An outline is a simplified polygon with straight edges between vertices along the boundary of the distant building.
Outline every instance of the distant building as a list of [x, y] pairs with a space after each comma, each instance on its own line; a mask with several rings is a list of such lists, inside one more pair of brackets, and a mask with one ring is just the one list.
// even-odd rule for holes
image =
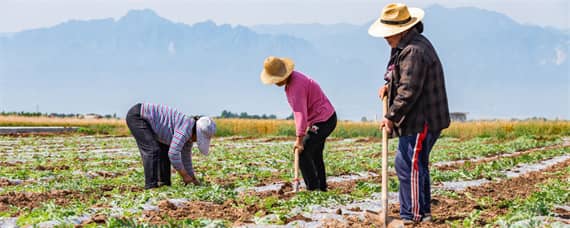
[[467, 119], [467, 114], [469, 113], [463, 112], [451, 112], [450, 115], [451, 121], [460, 122], [465, 122]]
[[88, 113], [90, 114], [86, 114], [82, 116], [82, 118], [87, 119], [99, 119], [103, 118], [103, 116], [98, 114], [92, 113]]

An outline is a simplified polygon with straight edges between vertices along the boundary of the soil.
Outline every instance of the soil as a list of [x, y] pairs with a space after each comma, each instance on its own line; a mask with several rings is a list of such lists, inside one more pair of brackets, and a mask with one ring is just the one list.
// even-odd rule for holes
[[37, 207], [41, 205], [41, 203], [49, 200], [53, 200], [57, 205], [65, 205], [74, 199], [80, 198], [84, 195], [80, 192], [68, 190], [53, 190], [49, 192], [33, 193], [35, 192], [10, 192], [0, 195], [0, 208], [5, 207], [11, 206], [15, 206], [21, 208], [25, 208], [32, 209]]
[[120, 176], [124, 174], [125, 173], [120, 173], [104, 171], [92, 171], [88, 173], [90, 174], [94, 174], [92, 175], [97, 176], [105, 178], [112, 178]]
[[232, 142], [244, 140], [248, 140], [257, 139], [256, 137], [250, 136], [234, 136], [227, 138], [224, 140]]
[[9, 180], [5, 179], [0, 179], [0, 187], [5, 187], [13, 185]]
[[7, 204], [1, 203], [0, 204], [0, 212], [7, 211], [9, 208]]
[[82, 222], [80, 226], [78, 227], [82, 227], [89, 224], [97, 224], [101, 225], [105, 224], [107, 220], [107, 216], [103, 214], [97, 214], [86, 220]]
[[522, 156], [528, 154], [533, 153], [540, 150], [546, 150], [558, 148], [562, 148], [565, 146], [558, 145], [549, 146], [545, 147], [535, 148], [510, 154], [494, 155], [489, 157], [483, 158], [477, 161], [473, 162], [469, 162], [469, 166], [466, 166], [465, 162], [458, 162], [450, 164], [435, 166], [438, 170], [443, 171], [456, 170], [462, 168], [468, 170], [472, 170], [478, 165], [491, 162], [497, 160], [504, 158], [512, 158]]
[[72, 131], [67, 131], [69, 132], [40, 132], [20, 133], [16, 133], [2, 134], [2, 136], [18, 138], [37, 137], [45, 137], [64, 136], [70, 136], [75, 135], [86, 136], [89, 134], [83, 134]]
[[260, 142], [266, 142], [264, 143], [271, 142], [279, 142], [290, 141], [292, 142], [296, 139], [292, 137], [271, 137], [269, 138], [264, 138], [260, 139]]
[[570, 211], [567, 210], [563, 208], [555, 208], [555, 210], [553, 211], [557, 216], [558, 217], [564, 219], [570, 219]]
[[0, 167], [14, 167], [19, 166], [24, 163], [20, 161], [12, 162], [8, 162], [0, 161]]
[[359, 138], [354, 141], [356, 143], [375, 143], [383, 141], [381, 137], [368, 137], [366, 138]]
[[[470, 187], [463, 191], [458, 193], [458, 197], [454, 198], [443, 196], [432, 196], [432, 210], [433, 222], [428, 222], [412, 225], [407, 225], [407, 227], [451, 227], [447, 222], [460, 221], [466, 218], [475, 210], [482, 210], [481, 214], [474, 224], [481, 227], [493, 223], [493, 219], [506, 214], [509, 209], [504, 203], [512, 201], [518, 198], [527, 198], [534, 192], [540, 191], [536, 184], [544, 183], [553, 178], [560, 178], [565, 179], [570, 178], [570, 175], [566, 172], [561, 177], [558, 171], [565, 170], [570, 164], [570, 160], [567, 160], [546, 169], [529, 173], [519, 177], [488, 183], [481, 186], [474, 187]], [[324, 227], [370, 227], [379, 222], [376, 217], [372, 216], [367, 213], [366, 219], [361, 220], [344, 215], [345, 219], [350, 222], [347, 224], [332, 219], [324, 221]], [[389, 204], [388, 216], [395, 218], [399, 218], [399, 204]], [[554, 210], [562, 218], [568, 217], [569, 212], [559, 208]]]
[[221, 219], [233, 221], [237, 224], [248, 223], [252, 223], [253, 215], [260, 209], [255, 206], [244, 206], [233, 200], [229, 200], [221, 204], [216, 204], [211, 202], [193, 201], [183, 204], [178, 207], [168, 201], [165, 200], [158, 203], [159, 211], [147, 211], [143, 212], [145, 221], [154, 224], [167, 224], [170, 219], [180, 220], [187, 219], [209, 218], [210, 219]]
[[[471, 212], [475, 210], [483, 210], [477, 221], [477, 226], [482, 226], [492, 223], [494, 218], [506, 214], [509, 208], [503, 203], [519, 198], [527, 198], [534, 192], [540, 191], [536, 184], [543, 183], [553, 178], [570, 178], [567, 172], [564, 177], [557, 177], [555, 172], [565, 170], [570, 164], [570, 160], [567, 160], [544, 170], [529, 173], [522, 176], [497, 182], [492, 182], [476, 187], [469, 187], [464, 191], [458, 193], [458, 197], [454, 199], [440, 196], [433, 197], [432, 202], [432, 214], [434, 221], [430, 223], [423, 223], [415, 227], [446, 227], [450, 226], [446, 222], [458, 220], [462, 220], [468, 217]], [[480, 202], [482, 198], [486, 198], [485, 203], [479, 203], [474, 199], [479, 199]]]
[[[320, 227], [335, 228], [350, 228], [354, 227], [358, 228], [379, 227], [378, 224], [381, 224], [381, 219], [379, 218], [379, 214], [372, 212], [368, 212], [364, 214], [364, 219], [361, 219], [356, 216], [352, 215], [343, 215], [343, 218], [348, 222], [344, 223], [339, 221], [335, 219], [327, 219], [323, 220], [323, 225]], [[397, 224], [389, 222], [390, 223], [386, 226], [390, 228], [394, 227], [398, 227]]]
[[118, 188], [120, 193], [127, 192], [139, 192], [144, 191], [144, 189], [143, 187], [135, 186], [126, 186], [122, 185], [117, 187], [117, 186], [108, 185], [104, 185], [100, 187], [100, 190], [104, 192], [115, 190], [113, 189]]
[[70, 168], [70, 167], [66, 165], [54, 166], [49, 166], [39, 165], [35, 167], [36, 170], [41, 171], [52, 171], [69, 170]]
[[[432, 200], [432, 214], [434, 218], [433, 222], [416, 225], [419, 227], [448, 227], [447, 221], [462, 220], [468, 216], [474, 209], [483, 210], [476, 224], [483, 226], [492, 222], [491, 219], [508, 212], [508, 208], [501, 206], [501, 202], [506, 202], [518, 198], [524, 198], [537, 191], [536, 185], [556, 176], [550, 172], [563, 170], [570, 165], [570, 159], [544, 170], [529, 173], [519, 177], [505, 180], [495, 183], [488, 183], [481, 186], [468, 188], [464, 191], [458, 193], [459, 197], [455, 198], [440, 196], [434, 196]], [[167, 201], [161, 201], [158, 205], [159, 211], [147, 211], [143, 212], [146, 221], [155, 224], [168, 224], [169, 220], [206, 218], [215, 219], [222, 219], [234, 222], [234, 224], [252, 223], [253, 216], [264, 209], [256, 205], [245, 206], [241, 199], [227, 201], [222, 204], [198, 201], [187, 202], [178, 207]], [[10, 192], [0, 195], [0, 211], [8, 210], [9, 206], [32, 209], [39, 206], [43, 202], [52, 200], [59, 205], [64, 205], [76, 199], [87, 199], [95, 194], [102, 196], [118, 187], [120, 192], [136, 192], [143, 191], [142, 187], [105, 185], [96, 190], [92, 189], [81, 192], [72, 190], [54, 190], [42, 193], [22, 192]], [[374, 216], [367, 214], [363, 221], [353, 216], [343, 215], [348, 222], [348, 226], [335, 220], [325, 221], [324, 227], [370, 227], [377, 223]], [[289, 199], [293, 197], [291, 183], [286, 181], [284, 186], [278, 191], [258, 193], [252, 193], [260, 197], [267, 197], [274, 196], [280, 199]], [[353, 191], [358, 181], [329, 183], [329, 190], [341, 193], [349, 193]], [[100, 224], [105, 222], [107, 218], [103, 215], [95, 215], [88, 220], [83, 225], [94, 223]], [[264, 179], [260, 185], [264, 185], [283, 181], [277, 173], [271, 177]], [[36, 170], [66, 170], [70, 168], [62, 164], [62, 166], [37, 166]], [[224, 186], [230, 186], [236, 181], [238, 177], [211, 181]], [[399, 204], [389, 205], [389, 216], [399, 217]], [[287, 222], [295, 220], [312, 221], [308, 218], [298, 215], [287, 220]], [[489, 198], [489, 203], [483, 205], [473, 199]], [[461, 168], [456, 164], [445, 166], [444, 170]], [[569, 212], [561, 209], [561, 218], [568, 218]], [[96, 173], [104, 177], [115, 177], [113, 173]], [[380, 182], [381, 177], [371, 177], [364, 180]], [[0, 188], [8, 181], [0, 179]], [[531, 149], [523, 153], [534, 152], [538, 149]], [[351, 208], [352, 211], [359, 211], [361, 208]], [[393, 172], [389, 176], [396, 176]], [[239, 180], [245, 177], [240, 175]], [[242, 140], [246, 137], [237, 139]], [[253, 192], [243, 193], [250, 194]]]
[[[242, 195], [249, 194], [255, 195], [261, 198], [274, 197], [282, 200], [286, 200], [290, 199], [296, 195], [293, 191], [292, 184], [291, 182], [282, 182], [283, 186], [279, 190], [275, 191], [270, 191], [258, 192], [250, 191], [241, 193]], [[369, 177], [371, 178], [358, 180], [330, 183], [328, 185], [328, 191], [335, 191], [341, 194], [347, 194], [353, 191], [356, 186], [357, 182], [366, 180], [371, 181], [376, 181], [380, 182], [382, 177]], [[300, 189], [300, 191], [307, 191], [304, 189]]]
[[285, 224], [287, 224], [293, 221], [302, 221], [309, 222], [314, 221], [310, 218], [308, 218], [302, 215], [298, 214], [294, 216], [286, 219]]
[[[255, 178], [254, 174], [245, 174], [243, 175], [235, 175], [223, 178], [214, 178], [210, 179], [206, 177], [205, 181], [217, 184], [225, 188], [234, 188], [235, 185], [238, 180], [241, 180]], [[281, 173], [277, 172], [273, 172], [271, 177], [265, 177], [255, 186], [262, 186], [277, 183], [284, 181], [281, 177]]]
[[92, 196], [103, 196], [107, 194], [106, 192], [111, 191], [116, 188], [118, 188], [120, 192], [136, 192], [143, 191], [143, 188], [134, 186], [121, 186], [115, 187], [106, 185], [98, 188], [98, 190], [94, 189], [88, 189], [82, 192], [73, 190], [52, 190], [48, 192], [42, 192], [38, 193], [34, 192], [8, 192], [0, 195], [0, 211], [5, 210], [11, 206], [13, 206], [24, 209], [32, 209], [41, 206], [42, 203], [47, 201], [52, 200], [58, 205], [66, 205], [75, 200], [85, 200]]
[[[169, 218], [177, 220], [182, 219], [195, 219], [199, 218], [222, 219], [233, 222], [236, 225], [253, 223], [252, 219], [255, 214], [264, 214], [263, 208], [258, 205], [245, 205], [239, 198], [236, 200], [229, 200], [222, 204], [217, 204], [209, 202], [195, 201], [188, 202], [178, 207], [170, 202], [165, 200], [158, 203], [159, 211], [146, 211], [142, 213], [145, 215], [145, 221], [154, 224], [167, 224]], [[256, 192], [249, 192], [241, 194], [254, 194], [261, 198], [274, 197], [285, 200], [292, 198], [295, 194], [292, 191], [292, 186], [290, 182], [286, 182], [282, 188], [278, 191]], [[337, 191], [343, 194], [351, 192], [356, 185], [356, 181], [329, 183], [329, 191]], [[312, 221], [312, 220], [301, 215], [297, 215], [285, 221], [287, 223], [295, 220]], [[357, 211], [359, 208], [355, 208]]]

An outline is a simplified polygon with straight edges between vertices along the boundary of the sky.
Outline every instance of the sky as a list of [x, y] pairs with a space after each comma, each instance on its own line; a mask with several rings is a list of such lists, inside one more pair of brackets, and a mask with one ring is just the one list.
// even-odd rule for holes
[[[148, 8], [154, 10], [160, 15], [172, 21], [190, 24], [207, 20], [212, 20], [219, 24], [236, 24], [247, 25], [293, 23], [318, 23], [327, 24], [340, 23], [363, 24], [376, 18], [379, 14], [383, 6], [391, 2], [382, 0], [270, 0], [0, 0], [0, 33], [16, 32], [28, 29], [48, 27], [73, 19], [81, 20], [107, 18], [113, 17], [118, 19], [132, 9], [141, 9]], [[520, 23], [551, 27], [566, 30], [570, 29], [569, 22], [570, 0], [484, 0], [471, 1], [461, 0], [415, 0], [413, 1], [401, 1], [412, 7], [426, 7], [433, 4], [438, 4], [448, 7], [458, 7], [469, 6], [499, 12], [507, 15]]]

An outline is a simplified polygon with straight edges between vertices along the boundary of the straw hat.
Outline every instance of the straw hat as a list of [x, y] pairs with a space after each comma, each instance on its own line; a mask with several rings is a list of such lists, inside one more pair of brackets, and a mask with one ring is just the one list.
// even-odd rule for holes
[[264, 84], [275, 84], [281, 82], [285, 80], [290, 76], [293, 71], [295, 63], [291, 59], [287, 58], [279, 58], [274, 56], [270, 56], [265, 59], [263, 71], [262, 71], [260, 76], [261, 80]]
[[405, 4], [397, 3], [393, 3], [385, 6], [383, 9], [379, 19], [372, 24], [367, 32], [372, 36], [377, 37], [387, 37], [395, 35], [403, 32], [411, 28], [416, 24], [421, 21], [424, 16], [424, 11], [419, 8], [408, 8]]

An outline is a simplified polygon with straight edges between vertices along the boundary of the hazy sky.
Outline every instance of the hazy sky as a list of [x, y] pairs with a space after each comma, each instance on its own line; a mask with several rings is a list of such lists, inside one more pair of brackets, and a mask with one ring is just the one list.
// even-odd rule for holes
[[[327, 24], [345, 22], [355, 24], [362, 24], [377, 17], [382, 7], [392, 1], [376, 0], [266, 0], [0, 0], [0, 32], [15, 32], [27, 29], [51, 26], [72, 19], [118, 18], [126, 14], [127, 10], [134, 9], [150, 8], [160, 15], [174, 21], [190, 24], [201, 21], [211, 19], [218, 23], [241, 24], [245, 25], [262, 24], [293, 23], [323, 23]], [[522, 23], [565, 29], [569, 29], [569, 19], [570, 5], [568, 0], [498, 0], [416, 0], [414, 1], [402, 1], [411, 6], [424, 7], [436, 3], [448, 7], [471, 6], [501, 12]]]

